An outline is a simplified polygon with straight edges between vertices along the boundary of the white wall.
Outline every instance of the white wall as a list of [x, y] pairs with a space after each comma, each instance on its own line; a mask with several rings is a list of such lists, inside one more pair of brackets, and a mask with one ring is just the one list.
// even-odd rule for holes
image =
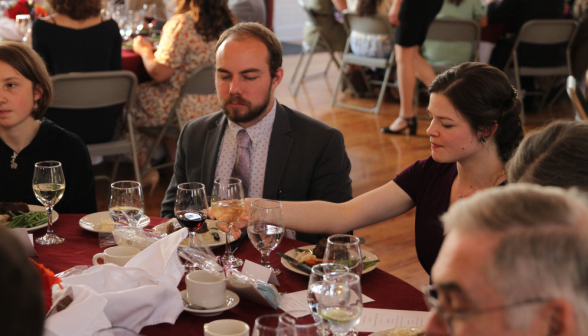
[[274, 32], [280, 41], [293, 41], [302, 40], [302, 32], [305, 21], [305, 15], [299, 5], [297, 0], [274, 0], [273, 26]]

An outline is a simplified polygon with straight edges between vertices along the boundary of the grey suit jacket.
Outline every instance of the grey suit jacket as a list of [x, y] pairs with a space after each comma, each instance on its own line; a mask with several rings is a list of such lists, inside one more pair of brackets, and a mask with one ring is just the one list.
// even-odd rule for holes
[[[351, 164], [346, 152], [343, 137], [340, 131], [306, 115], [278, 104], [269, 146], [263, 191], [263, 197], [267, 199], [292, 201], [321, 200], [339, 203], [353, 199], [350, 175]], [[186, 182], [200, 182], [205, 184], [208, 196], [212, 190], [220, 147], [228, 121], [221, 111], [188, 122], [180, 134], [173, 176], [162, 205], [161, 217], [173, 217], [177, 185]], [[297, 239], [315, 244], [321, 237], [297, 232]]]

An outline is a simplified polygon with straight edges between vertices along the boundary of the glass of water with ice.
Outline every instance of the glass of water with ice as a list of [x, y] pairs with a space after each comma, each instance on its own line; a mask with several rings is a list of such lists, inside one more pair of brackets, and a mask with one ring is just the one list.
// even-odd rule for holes
[[348, 272], [333, 272], [324, 275], [323, 283], [319, 300], [318, 311], [321, 318], [328, 323], [329, 328], [333, 335], [340, 336], [344, 336], [357, 325], [360, 319], [363, 307], [362, 300], [362, 295], [359, 275]]
[[335, 272], [349, 272], [349, 268], [341, 264], [333, 263], [323, 263], [314, 265], [311, 269], [311, 273], [309, 277], [307, 300], [310, 309], [315, 321], [320, 321], [321, 319], [319, 315], [318, 310], [319, 297], [323, 286], [324, 274], [327, 274]]
[[267, 200], [257, 200], [251, 204], [250, 220], [247, 226], [248, 235], [253, 245], [261, 254], [261, 265], [270, 268], [277, 276], [281, 273], [279, 269], [270, 267], [269, 256], [270, 252], [276, 248], [284, 236], [285, 230], [282, 217], [282, 205], [280, 202]]
[[128, 225], [133, 227], [137, 227], [140, 220], [144, 213], [144, 198], [142, 188], [140, 183], [135, 181], [119, 181], [111, 184], [111, 187], [109, 197], [109, 211], [111, 218], [114, 222]]

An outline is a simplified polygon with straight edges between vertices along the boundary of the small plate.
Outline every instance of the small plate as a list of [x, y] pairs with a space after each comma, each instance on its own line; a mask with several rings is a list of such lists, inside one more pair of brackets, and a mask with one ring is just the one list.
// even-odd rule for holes
[[[102, 211], [104, 212], [99, 212], [91, 214], [85, 216], [80, 219], [79, 224], [83, 229], [93, 232], [110, 232], [108, 231], [101, 231], [102, 221], [106, 219], [111, 219], [109, 211]], [[150, 218], [145, 215], [143, 215], [140, 221], [138, 227], [142, 228], [150, 224]]]
[[[45, 207], [37, 205], [32, 205], [28, 205], [30, 211], [32, 212], [37, 211], [41, 211], [46, 212], [46, 211]], [[46, 223], [31, 228], [27, 228], [27, 232], [31, 232], [48, 226], [48, 222], [44, 222]], [[55, 223], [59, 216], [59, 215], [54, 209], [52, 212], [52, 222]]]
[[219, 307], [207, 309], [208, 308], [197, 308], [193, 305], [189, 306], [186, 305], [187, 299], [187, 290], [182, 290], [181, 293], [182, 298], [184, 301], [184, 310], [198, 316], [213, 316], [221, 314], [223, 311], [231, 309], [235, 307], [240, 301], [239, 296], [235, 293], [227, 289], [226, 292], [225, 303]]
[[[309, 274], [291, 265], [288, 261], [281, 257], [281, 262], [283, 266], [292, 271], [304, 275], [309, 276]], [[362, 257], [365, 257], [364, 262], [373, 261], [378, 259], [376, 255], [368, 251], [361, 249]], [[376, 264], [368, 268], [363, 270], [362, 273], [363, 274], [370, 272], [377, 268], [379, 262]], [[297, 253], [295, 249], [293, 249], [283, 254], [295, 258]], [[316, 245], [308, 245], [306, 246], [299, 247], [299, 249], [314, 249]]]
[[414, 332], [415, 335], [422, 330], [421, 328], [403, 327], [399, 327], [401, 328], [391, 328], [378, 331], [367, 336], [385, 336], [390, 332], [396, 329], [405, 329], [408, 331]]
[[[226, 240], [226, 234], [218, 229], [220, 241], [207, 245], [212, 248], [212, 247], [225, 246]], [[161, 234], [165, 233], [169, 222], [165, 222], [154, 227], [153, 229], [156, 233]], [[210, 228], [216, 228], [216, 220], [206, 220], [207, 226]], [[232, 235], [231, 238], [230, 242], [232, 243], [235, 239]], [[177, 225], [181, 225], [178, 222]]]

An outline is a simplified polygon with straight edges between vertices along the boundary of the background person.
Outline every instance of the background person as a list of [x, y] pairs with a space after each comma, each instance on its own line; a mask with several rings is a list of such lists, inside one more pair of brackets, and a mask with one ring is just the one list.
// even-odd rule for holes
[[[154, 54], [152, 44], [140, 36], [133, 40], [133, 50], [141, 56], [146, 69], [153, 81], [139, 85], [135, 102], [131, 111], [134, 123], [138, 129], [137, 140], [138, 159], [141, 167], [145, 161], [152, 143], [156, 138], [161, 128], [166, 122], [172, 107], [189, 75], [202, 64], [214, 63], [214, 46], [221, 33], [235, 23], [235, 19], [228, 8], [226, 1], [210, 0], [178, 0], [174, 16], [164, 25], [159, 46]], [[179, 124], [173, 125], [163, 139], [162, 143], [166, 153], [166, 159], [172, 163], [175, 159], [177, 135], [179, 131], [179, 126], [192, 119], [217, 111], [220, 107], [214, 94], [208, 95], [186, 95], [179, 104], [178, 109]], [[149, 185], [154, 186], [159, 179], [159, 171], [153, 171], [143, 179], [144, 187]]]
[[18, 42], [0, 42], [0, 138], [0, 201], [9, 202], [23, 202], [29, 204], [39, 204], [33, 192], [32, 185], [35, 163], [50, 160], [61, 162], [66, 185], [63, 197], [53, 208], [59, 213], [92, 213], [97, 211], [94, 176], [87, 147], [79, 137], [61, 128], [43, 116], [52, 99], [52, 84], [42, 59], [33, 50]]
[[477, 335], [529, 336], [544, 335], [573, 336], [586, 335], [588, 331], [588, 249], [588, 210], [585, 199], [576, 192], [550, 187], [544, 187], [528, 184], [516, 184], [485, 191], [453, 206], [441, 219], [449, 232], [433, 268], [432, 279], [434, 284], [426, 292], [435, 297], [431, 316], [425, 327], [426, 334], [462, 336]]
[[[79, 72], [113, 71], [122, 69], [121, 50], [122, 40], [117, 23], [113, 20], [105, 20], [100, 16], [101, 6], [101, 0], [47, 0], [56, 13], [51, 16], [35, 20], [32, 27], [33, 48], [44, 60], [51, 75]], [[120, 111], [119, 106], [112, 106], [84, 111], [65, 109], [58, 109], [52, 108], [47, 111], [46, 117], [61, 127], [81, 137], [86, 144], [100, 143], [112, 140], [115, 132], [116, 124]]]
[[[216, 46], [216, 89], [218, 98], [223, 110], [191, 121], [183, 128], [178, 144], [178, 152], [173, 176], [162, 204], [161, 217], [173, 217], [177, 185], [186, 182], [201, 182], [206, 186], [207, 194], [212, 191], [214, 178], [236, 177], [239, 159], [249, 163], [247, 168], [238, 171], [247, 175], [243, 178], [246, 197], [286, 200], [323, 200], [331, 202], [343, 202], [352, 199], [351, 180], [349, 176], [351, 168], [341, 132], [319, 121], [278, 103], [273, 94], [283, 77], [281, 44], [270, 30], [257, 23], [241, 23], [223, 32]], [[322, 236], [288, 232], [287, 237], [312, 243], [317, 243]], [[240, 157], [238, 147], [247, 148], [240, 151], [247, 156]], [[313, 233], [324, 233], [320, 226]]]
[[[354, 230], [398, 216], [416, 207], [415, 230], [417, 256], [422, 266], [429, 274], [442, 244], [445, 232], [439, 218], [451, 205], [480, 191], [503, 184], [507, 178], [504, 166], [518, 145], [523, 136], [520, 118], [521, 104], [507, 78], [499, 69], [480, 63], [464, 63], [438, 76], [430, 87], [431, 99], [428, 107], [432, 120], [427, 132], [430, 137], [432, 153], [428, 159], [418, 161], [400, 173], [388, 184], [359, 196], [350, 201], [340, 204], [324, 202], [283, 202], [283, 219], [286, 227], [302, 232], [314, 233], [321, 232], [332, 234]], [[247, 219], [248, 212], [244, 211], [243, 218]], [[233, 227], [244, 226], [244, 221]]]
[[228, 0], [228, 7], [237, 18], [241, 22], [256, 22], [266, 26], [267, 16], [266, 9], [264, 0]]

